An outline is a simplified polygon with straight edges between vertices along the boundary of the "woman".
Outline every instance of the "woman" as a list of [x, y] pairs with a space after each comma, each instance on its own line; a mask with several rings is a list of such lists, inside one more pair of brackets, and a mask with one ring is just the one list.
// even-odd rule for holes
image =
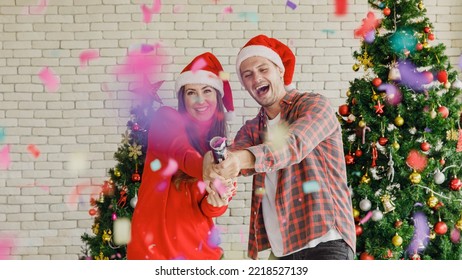
[[[196, 57], [182, 72], [176, 81], [175, 88], [178, 95], [178, 111], [169, 107], [162, 107], [155, 113], [149, 133], [149, 140], [142, 180], [138, 195], [138, 201], [132, 218], [131, 233], [131, 240], [127, 248], [127, 259], [220, 259], [224, 253], [219, 246], [219, 236], [212, 219], [225, 213], [230, 198], [235, 192], [235, 182], [230, 180], [225, 182], [202, 182], [203, 155], [210, 150], [209, 140], [216, 136], [226, 137], [226, 129], [224, 105], [228, 111], [233, 111], [232, 93], [228, 82], [219, 78], [222, 67], [214, 55], [207, 52]], [[161, 168], [150, 168], [153, 161], [160, 162]], [[201, 70], [195, 70], [202, 64]]]

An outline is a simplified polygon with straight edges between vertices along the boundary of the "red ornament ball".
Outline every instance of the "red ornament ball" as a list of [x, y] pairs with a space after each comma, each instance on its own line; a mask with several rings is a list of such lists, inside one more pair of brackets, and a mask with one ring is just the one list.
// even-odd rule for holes
[[350, 109], [348, 105], [346, 104], [344, 104], [340, 106], [339, 107], [338, 111], [340, 115], [345, 116], [349, 116], [350, 114]]
[[345, 155], [345, 161], [347, 165], [350, 165], [354, 164], [354, 157], [349, 153], [350, 154]]
[[390, 8], [387, 7], [383, 9], [383, 13], [385, 16], [389, 16], [391, 13], [391, 12]]
[[429, 33], [430, 31], [430, 27], [425, 27], [424, 30], [425, 33]]
[[385, 137], [380, 137], [378, 141], [381, 146], [385, 146], [388, 142], [388, 139]]
[[460, 179], [456, 177], [450, 180], [449, 186], [451, 190], [455, 191], [459, 191], [462, 187], [462, 183]]
[[443, 70], [442, 70], [437, 73], [437, 77], [438, 81], [442, 83], [446, 83], [448, 80], [448, 75], [447, 71]]
[[376, 87], [380, 86], [382, 84], [382, 80], [379, 78], [377, 77], [372, 80], [372, 84]]
[[140, 174], [136, 173], [132, 174], [132, 181], [137, 182], [141, 180], [141, 178]]
[[355, 156], [359, 158], [360, 157], [361, 157], [363, 153], [361, 149], [360, 151], [359, 147], [355, 152]]
[[359, 225], [355, 225], [356, 235], [356, 236], [360, 236], [363, 232], [363, 228]]
[[417, 51], [421, 51], [423, 48], [423, 44], [419, 43], [417, 43], [415, 48], [416, 48]]
[[449, 112], [448, 108], [444, 106], [440, 106], [437, 110], [439, 114], [440, 114], [442, 118], [447, 118], [449, 116]]
[[440, 221], [438, 222], [434, 225], [434, 230], [436, 234], [443, 235], [447, 232], [448, 228], [446, 224], [444, 222]]
[[374, 260], [375, 258], [373, 256], [366, 252], [362, 252], [360, 255], [360, 260]]
[[424, 141], [425, 142], [422, 142], [420, 146], [421, 150], [425, 152], [430, 150], [431, 146], [428, 142]]
[[92, 208], [89, 210], [89, 215], [92, 216], [96, 215], [97, 211], [96, 209]]
[[134, 123], [132, 127], [132, 130], [135, 131], [139, 131], [140, 130], [140, 126], [136, 123]]
[[445, 159], [443, 158], [442, 157], [439, 161], [440, 165], [443, 166], [445, 165]]
[[396, 228], [400, 228], [403, 223], [401, 220], [397, 220], [394, 224], [395, 229]]
[[431, 34], [428, 34], [428, 40], [432, 40], [431, 41], [435, 39], [435, 37], [433, 33], [429, 33]]

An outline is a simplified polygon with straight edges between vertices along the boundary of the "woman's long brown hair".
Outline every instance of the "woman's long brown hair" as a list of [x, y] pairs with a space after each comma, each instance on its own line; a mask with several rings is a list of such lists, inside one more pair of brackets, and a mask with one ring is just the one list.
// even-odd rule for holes
[[[224, 107], [220, 92], [214, 88], [217, 96], [217, 106], [215, 115], [214, 115], [212, 124], [206, 138], [204, 139], [199, 136], [197, 130], [192, 126], [186, 126], [186, 130], [190, 144], [204, 157], [205, 153], [211, 149], [209, 143], [212, 138], [216, 136], [227, 137], [227, 129], [225, 120], [224, 115]], [[182, 171], [183, 170], [178, 169], [178, 171], [173, 175], [172, 180], [178, 191], [179, 189], [180, 182], [185, 181], [196, 182], [197, 178], [192, 177]], [[182, 115], [187, 113], [185, 104], [184, 99], [184, 86], [179, 89], [178, 95], [178, 110]]]

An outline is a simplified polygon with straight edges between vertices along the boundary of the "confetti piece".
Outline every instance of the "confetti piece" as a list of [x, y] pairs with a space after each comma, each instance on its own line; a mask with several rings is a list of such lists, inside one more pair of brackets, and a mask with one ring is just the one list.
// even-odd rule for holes
[[0, 236], [0, 260], [6, 260], [10, 259], [11, 251], [13, 249], [14, 243], [13, 239], [9, 237], [4, 236]]
[[55, 92], [59, 87], [59, 80], [57, 76], [47, 67], [45, 67], [38, 73], [39, 77], [42, 82], [47, 89], [47, 90], [51, 92]]
[[462, 70], [462, 54], [461, 57], [459, 59], [459, 64], [458, 65], [461, 70]]
[[257, 13], [253, 12], [242, 12], [238, 14], [239, 17], [244, 19], [245, 20], [252, 22], [258, 22], [258, 17]]
[[208, 240], [207, 242], [209, 246], [213, 248], [217, 248], [221, 242], [220, 233], [217, 227], [213, 227], [209, 233]]
[[303, 190], [304, 193], [306, 194], [315, 192], [319, 191], [320, 187], [317, 181], [306, 181], [308, 182], [304, 182], [302, 186]]
[[270, 143], [275, 150], [279, 150], [283, 148], [286, 144], [286, 140], [288, 137], [289, 133], [289, 129], [288, 124], [284, 122], [280, 122], [272, 127], [272, 128], [268, 133], [268, 137], [265, 138], [268, 139], [268, 143]]
[[47, 4], [48, 0], [39, 0], [39, 1], [36, 6], [34, 6], [30, 7], [30, 10], [31, 14], [38, 15], [36, 14], [41, 14], [45, 13], [48, 3]]
[[375, 38], [375, 32], [376, 31], [372, 30], [367, 33], [366, 34], [364, 37], [364, 41], [370, 44], [374, 42]]
[[124, 245], [129, 243], [131, 238], [131, 226], [130, 219], [123, 217], [124, 218], [119, 218], [114, 221], [113, 226], [113, 238], [115, 245]]
[[226, 186], [218, 179], [215, 179], [213, 183], [213, 185], [215, 189], [220, 196], [221, 197], [226, 194], [227, 190]]
[[168, 162], [167, 166], [164, 170], [162, 174], [163, 176], [168, 177], [173, 175], [178, 169], [178, 164], [175, 160], [170, 158]]
[[81, 67], [85, 67], [91, 59], [92, 60], [93, 60], [99, 57], [99, 53], [98, 50], [87, 50], [81, 52], [79, 57], [80, 61], [80, 65]]
[[129, 76], [133, 80], [138, 81], [142, 81], [146, 77], [156, 76], [156, 73], [160, 72], [161, 65], [165, 64], [166, 60], [166, 56], [160, 56], [155, 54], [147, 53], [143, 53], [140, 48], [136, 48], [131, 50], [125, 58], [123, 62], [120, 66], [116, 66], [114, 71], [116, 75], [125, 75]]
[[194, 73], [199, 70], [203, 69], [207, 64], [205, 60], [206, 59], [200, 58], [199, 59], [195, 61], [191, 68], [191, 71]]
[[184, 6], [182, 5], [175, 5], [173, 9], [173, 12], [176, 13], [182, 12], [184, 10]]
[[156, 49], [157, 46], [155, 46], [148, 44], [142, 44], [140, 49], [141, 51], [141, 53], [147, 53], [151, 52]]
[[0, 152], [0, 169], [8, 169], [10, 165], [10, 157], [9, 152], [10, 148], [9, 145], [6, 145]]
[[166, 190], [168, 185], [166, 181], [163, 181], [157, 185], [157, 190], [163, 192], [161, 191], [165, 191]]
[[222, 13], [225, 14], [229, 14], [233, 13], [233, 10], [231, 6], [226, 7], [224, 8]]
[[369, 11], [366, 18], [362, 20], [362, 24], [360, 28], [354, 30], [354, 34], [356, 38], [363, 37], [370, 31], [375, 30], [375, 28], [379, 26], [380, 24], [380, 20], [376, 18], [374, 13]]
[[417, 71], [416, 66], [409, 61], [405, 60], [404, 61], [400, 61], [398, 64], [398, 69], [400, 73], [401, 78], [400, 83], [401, 84], [405, 85], [417, 91], [422, 91], [424, 86], [425, 85], [430, 83], [430, 82], [425, 73]]
[[260, 188], [262, 187], [255, 189], [255, 195], [262, 196], [266, 193], [266, 192], [265, 188]]
[[0, 127], [0, 142], [3, 142], [5, 135], [5, 129]]
[[347, 0], [336, 0], [335, 7], [335, 14], [338, 16], [345, 15], [347, 12]]
[[297, 6], [296, 4], [289, 0], [287, 0], [286, 5], [287, 6], [293, 10], [295, 10]]
[[359, 222], [360, 224], [364, 224], [371, 218], [373, 213], [371, 212], [373, 211], [369, 211]]
[[204, 194], [206, 187], [206, 183], [202, 181], [199, 181], [197, 185], [201, 194]]
[[159, 170], [161, 167], [161, 163], [159, 159], [157, 159], [153, 160], [150, 164], [150, 167], [153, 172], [154, 170], [154, 172]]
[[377, 88], [381, 91], [385, 91], [386, 93], [386, 100], [388, 104], [395, 106], [401, 103], [402, 99], [402, 94], [398, 87], [394, 86], [396, 85], [390, 84], [385, 83], [383, 84], [382, 84]]
[[141, 8], [143, 15], [143, 22], [148, 23], [150, 23], [152, 18], [152, 14], [155, 13], [159, 13], [161, 9], [161, 1], [159, 0], [155, 0], [152, 8], [150, 8], [145, 4], [142, 5]]
[[29, 144], [31, 145], [28, 145], [27, 150], [35, 157], [33, 158], [38, 158], [40, 156], [40, 152], [38, 148], [33, 144]]
[[220, 71], [219, 74], [219, 78], [224, 81], [229, 81], [230, 75], [231, 74], [223, 71]]
[[413, 216], [414, 230], [414, 234], [407, 251], [411, 255], [424, 250], [427, 245], [429, 241], [430, 231], [427, 218], [423, 212], [415, 212]]
[[322, 29], [321, 31], [326, 33], [329, 34], [334, 34], [335, 32], [335, 30], [331, 29]]

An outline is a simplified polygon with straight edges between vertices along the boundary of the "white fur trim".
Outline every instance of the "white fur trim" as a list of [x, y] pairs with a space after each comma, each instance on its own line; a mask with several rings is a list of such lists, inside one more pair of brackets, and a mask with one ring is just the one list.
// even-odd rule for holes
[[234, 118], [235, 120], [235, 112], [233, 111], [228, 111], [230, 112], [225, 112], [225, 121], [227, 122], [231, 122]]
[[222, 98], [224, 94], [223, 85], [223, 81], [217, 76], [212, 72], [204, 70], [198, 70], [193, 73], [192, 71], [188, 71], [181, 73], [179, 77], [176, 79], [175, 86], [175, 91], [177, 95], [182, 86], [189, 84], [205, 84], [213, 87], [219, 91]]
[[240, 66], [242, 62], [248, 58], [256, 56], [260, 56], [268, 59], [277, 65], [284, 73], [285, 68], [279, 55], [274, 51], [272, 49], [262, 45], [251, 45], [246, 47], [245, 47], [238, 53], [236, 61], [236, 72], [241, 83], [243, 84], [240, 72]]
[[292, 82], [291, 84], [287, 85], [284, 86], [286, 91], [289, 92], [297, 88], [295, 86]]

